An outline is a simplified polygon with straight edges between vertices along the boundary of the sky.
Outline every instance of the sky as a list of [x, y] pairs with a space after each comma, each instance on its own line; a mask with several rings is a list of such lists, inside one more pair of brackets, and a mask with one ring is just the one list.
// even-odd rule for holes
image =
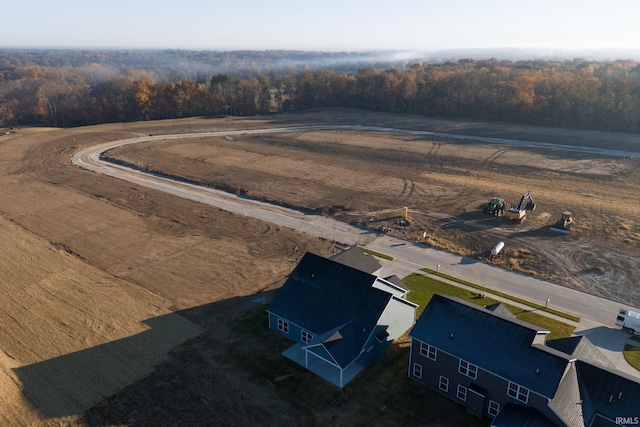
[[335, 51], [400, 50], [425, 52], [446, 49], [503, 48], [546, 48], [570, 50], [599, 49], [640, 49], [640, 0], [634, 0], [405, 0], [401, 1], [355, 0], [319, 0], [312, 2], [301, 0], [235, 0], [154, 0], [109, 0], [103, 1], [77, 0], [14, 0], [1, 6], [0, 48], [190, 49], [197, 50], [300, 50]]

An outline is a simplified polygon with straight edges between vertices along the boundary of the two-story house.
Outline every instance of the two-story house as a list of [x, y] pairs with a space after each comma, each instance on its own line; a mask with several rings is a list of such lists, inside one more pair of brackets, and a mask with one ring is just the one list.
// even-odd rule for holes
[[270, 328], [293, 340], [295, 344], [283, 352], [285, 356], [335, 385], [342, 388], [372, 361], [381, 358], [390, 342], [404, 334], [414, 324], [416, 305], [404, 299], [407, 290], [379, 277], [330, 259], [307, 252], [268, 306]]
[[492, 427], [537, 426], [596, 426], [615, 425], [618, 417], [634, 417], [640, 415], [640, 382], [612, 369], [601, 354], [583, 338], [571, 338], [546, 342], [549, 331], [518, 320], [503, 310], [485, 308], [454, 298], [435, 295], [427, 306], [410, 333], [411, 345], [408, 375], [413, 379], [459, 402], [472, 414], [493, 419]]

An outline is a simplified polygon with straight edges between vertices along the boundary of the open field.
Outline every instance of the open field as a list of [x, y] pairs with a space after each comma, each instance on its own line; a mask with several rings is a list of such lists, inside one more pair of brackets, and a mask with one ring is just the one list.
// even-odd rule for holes
[[[141, 168], [185, 178], [211, 186], [311, 212], [329, 215], [347, 222], [372, 228], [391, 227], [390, 232], [469, 256], [484, 255], [499, 239], [507, 243], [507, 253], [496, 263], [609, 298], [640, 303], [640, 288], [634, 284], [638, 271], [637, 254], [640, 243], [640, 197], [638, 192], [640, 177], [637, 159], [601, 157], [555, 150], [526, 148], [384, 132], [325, 130], [282, 134], [256, 135], [149, 142], [111, 150], [110, 158], [134, 164]], [[514, 203], [529, 189], [538, 205], [522, 224], [484, 215], [480, 209], [496, 194]], [[607, 135], [575, 132], [574, 138], [566, 137], [566, 143], [594, 145], [598, 136], [602, 147], [633, 149], [625, 135]], [[497, 136], [558, 143], [560, 139], [553, 130], [535, 128], [537, 133], [526, 135], [522, 129], [516, 127], [512, 132], [498, 131]], [[571, 236], [556, 235], [548, 230], [564, 210], [571, 210], [577, 223]], [[414, 119], [382, 125], [418, 129], [431, 129], [431, 121]], [[477, 124], [454, 124], [446, 131], [486, 133]], [[411, 227], [395, 227], [403, 206], [408, 206], [412, 223]], [[351, 122], [372, 125], [379, 122], [364, 115]], [[342, 115], [334, 114], [333, 121], [346, 120]], [[372, 115], [383, 120], [387, 115]]]
[[79, 413], [129, 384], [147, 375], [166, 358], [166, 353], [201, 332], [200, 327], [169, 310], [170, 302], [140, 287], [109, 275], [81, 261], [4, 218], [0, 218], [0, 227], [3, 243], [0, 247], [0, 291], [3, 295], [0, 313], [0, 425], [35, 425], [47, 419], [47, 424], [65, 424]]
[[[320, 110], [274, 117], [197, 119], [105, 125], [73, 129], [15, 129], [0, 137], [0, 219], [2, 264], [0, 282], [5, 294], [0, 314], [0, 423], [63, 424], [107, 396], [128, 385], [122, 393], [93, 408], [79, 425], [138, 424], [131, 413], [162, 415], [159, 405], [179, 423], [180, 411], [189, 412], [192, 422], [218, 416], [221, 425], [249, 425], [259, 419], [280, 423], [298, 416], [312, 424], [350, 424], [369, 410], [368, 401], [379, 402], [371, 421], [397, 407], [416, 406], [381, 395], [373, 398], [363, 380], [344, 393], [329, 390], [313, 379], [303, 382], [305, 398], [294, 404], [282, 399], [300, 393], [292, 380], [275, 381], [270, 373], [304, 375], [281, 361], [277, 338], [265, 331], [242, 329], [259, 318], [261, 307], [255, 296], [269, 297], [307, 250], [326, 256], [338, 249], [330, 242], [99, 175], [72, 166], [68, 158], [80, 147], [111, 140], [150, 135], [312, 124], [359, 124], [479, 135], [630, 150], [638, 146], [635, 136], [452, 121], [344, 110]], [[312, 131], [298, 133], [160, 141], [116, 149], [108, 155], [153, 170], [370, 227], [389, 226], [391, 233], [424, 241], [472, 256], [484, 254], [499, 240], [505, 240], [507, 253], [498, 263], [553, 279], [568, 286], [640, 305], [638, 285], [640, 234], [640, 174], [637, 161], [623, 158], [601, 158], [573, 153], [374, 132]], [[480, 207], [496, 194], [514, 202], [530, 189], [538, 206], [521, 225], [482, 215]], [[577, 222], [573, 236], [549, 234], [548, 227], [568, 208]], [[438, 406], [447, 404], [409, 384], [399, 391], [404, 398], [416, 393]], [[401, 206], [408, 206], [412, 226], [397, 227]], [[122, 358], [132, 364], [123, 374], [110, 374]], [[412, 421], [388, 415], [389, 424], [404, 425]], [[446, 425], [446, 415], [436, 416], [430, 425]], [[170, 358], [145, 377], [174, 348]], [[83, 389], [82, 400], [67, 391]], [[140, 394], [152, 389], [155, 394], [140, 400]], [[464, 418], [459, 424], [475, 425], [475, 420]], [[398, 345], [394, 358], [405, 357]], [[61, 393], [72, 400], [51, 399]], [[87, 361], [100, 360], [101, 369]], [[203, 330], [199, 337], [180, 345]]]

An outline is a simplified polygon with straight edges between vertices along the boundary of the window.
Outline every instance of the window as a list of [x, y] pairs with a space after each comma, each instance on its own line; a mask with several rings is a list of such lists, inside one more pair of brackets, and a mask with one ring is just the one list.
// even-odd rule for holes
[[421, 379], [422, 377], [422, 367], [420, 364], [416, 363], [414, 363], [413, 368], [413, 376], [416, 378]]
[[509, 382], [507, 391], [507, 395], [523, 403], [527, 403], [529, 394], [529, 390], [514, 383]]
[[459, 373], [460, 373], [473, 379], [477, 379], [477, 366], [474, 365], [467, 362], [463, 360], [460, 360], [459, 365]]
[[492, 400], [489, 400], [488, 407], [488, 414], [494, 417], [495, 417], [499, 414], [500, 410], [500, 404]]
[[457, 395], [456, 393], [457, 398], [463, 401], [466, 401], [467, 395], [467, 388], [461, 385], [458, 385], [457, 390]]
[[420, 353], [421, 355], [426, 357], [431, 360], [435, 361], [436, 360], [437, 350], [436, 348], [424, 343], [421, 343], [420, 348]]
[[289, 326], [288, 322], [284, 320], [279, 318], [278, 321], [278, 329], [286, 334], [288, 334], [289, 330]]
[[439, 387], [442, 391], [447, 392], [448, 392], [449, 379], [443, 376], [440, 376], [439, 383]]
[[313, 340], [314, 336], [314, 335], [304, 330], [302, 330], [301, 333], [301, 339], [302, 343], [308, 343]]

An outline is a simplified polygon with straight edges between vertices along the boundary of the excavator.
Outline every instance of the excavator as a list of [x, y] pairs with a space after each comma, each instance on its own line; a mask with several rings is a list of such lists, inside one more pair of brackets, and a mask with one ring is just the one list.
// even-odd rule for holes
[[506, 203], [503, 198], [497, 197], [493, 197], [484, 209], [484, 213], [487, 214], [492, 215], [497, 217], [505, 213], [506, 209]]
[[511, 220], [516, 220], [522, 222], [526, 217], [526, 211], [535, 209], [536, 205], [533, 199], [530, 191], [527, 191], [522, 197], [518, 204], [512, 204], [511, 208], [508, 209], [505, 214]]

